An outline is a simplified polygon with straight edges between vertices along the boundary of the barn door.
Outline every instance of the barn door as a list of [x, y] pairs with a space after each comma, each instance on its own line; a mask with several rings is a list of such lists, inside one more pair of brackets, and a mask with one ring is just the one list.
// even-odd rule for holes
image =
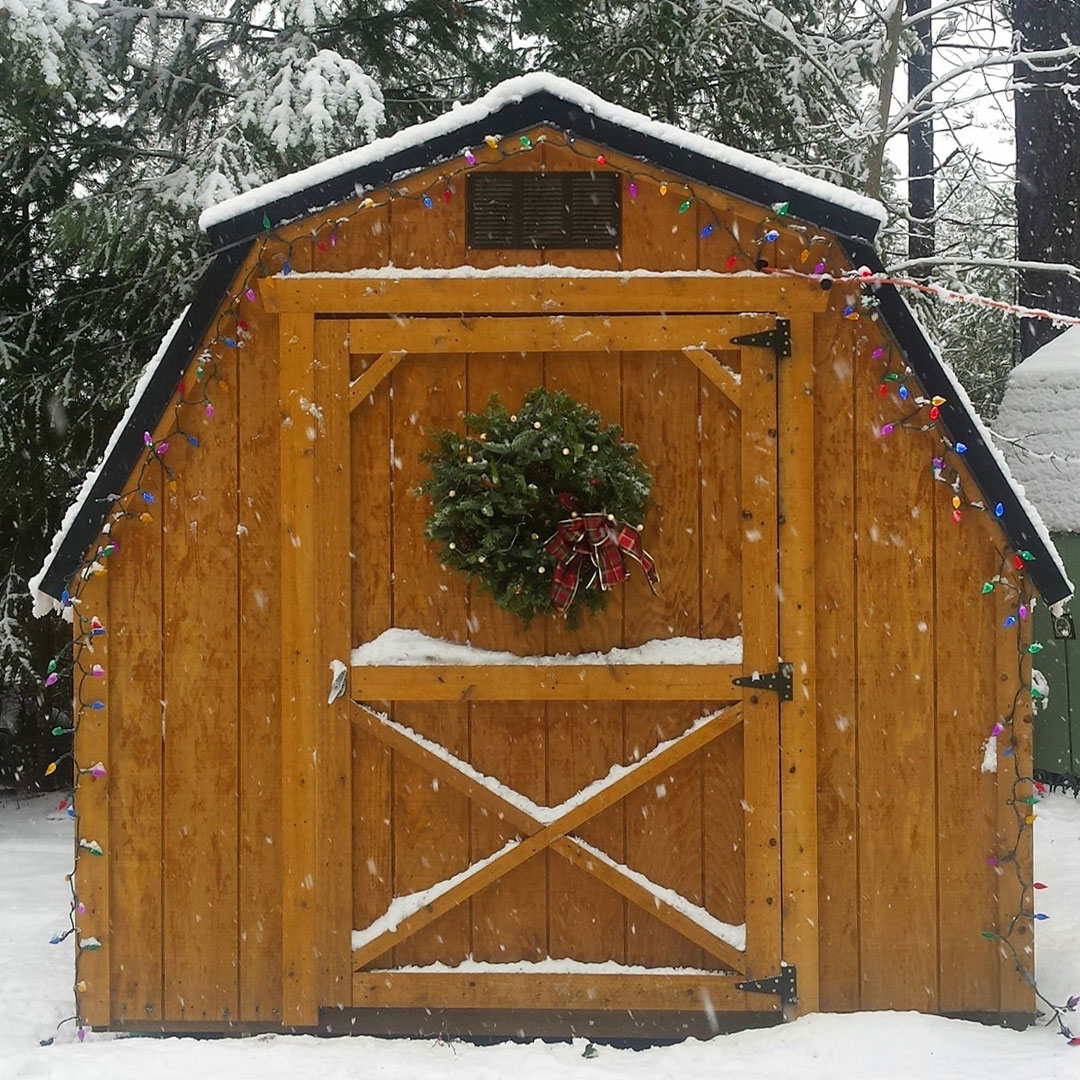
[[[787, 353], [788, 323], [769, 315], [624, 314], [580, 303], [583, 314], [498, 314], [490, 304], [475, 317], [369, 316], [322, 322], [313, 341], [315, 380], [337, 380], [331, 393], [309, 400], [313, 506], [328, 497], [342, 513], [307, 580], [333, 612], [346, 605], [351, 646], [365, 646], [391, 628], [545, 659], [527, 664], [431, 662], [416, 654], [382, 661], [359, 649], [342, 703], [352, 727], [352, 1003], [355, 1007], [499, 1010], [779, 1011], [795, 994], [781, 961], [780, 706], [791, 694], [791, 672], [780, 656], [778, 481], [778, 361]], [[509, 402], [540, 383], [563, 388], [622, 424], [654, 474], [654, 501], [648, 527], [662, 574], [660, 601], [632, 582], [615, 608], [575, 635], [559, 624], [524, 629], [439, 565], [422, 533], [428, 510], [415, 495], [426, 429], [460, 425], [460, 412], [481, 407], [493, 390]], [[577, 665], [572, 654], [675, 636], [742, 639], [720, 663]], [[339, 613], [334, 657], [348, 658]], [[321, 629], [320, 662], [331, 656], [330, 637]]]

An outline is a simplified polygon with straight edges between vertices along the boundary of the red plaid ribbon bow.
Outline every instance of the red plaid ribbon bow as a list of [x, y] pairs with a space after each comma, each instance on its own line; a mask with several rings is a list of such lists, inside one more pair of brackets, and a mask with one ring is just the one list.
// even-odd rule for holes
[[653, 560], [644, 549], [638, 531], [625, 522], [619, 523], [613, 517], [600, 513], [588, 513], [559, 522], [556, 531], [545, 543], [544, 548], [557, 560], [551, 587], [551, 602], [560, 614], [565, 613], [573, 602], [587, 567], [591, 569], [585, 588], [599, 586], [603, 591], [627, 579], [629, 573], [623, 558], [628, 555], [641, 565], [651, 589], [659, 580]]

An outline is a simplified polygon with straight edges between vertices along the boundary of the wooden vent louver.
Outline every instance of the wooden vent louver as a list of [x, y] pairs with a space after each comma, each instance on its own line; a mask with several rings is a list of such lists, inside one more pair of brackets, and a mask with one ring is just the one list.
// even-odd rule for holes
[[621, 183], [617, 173], [526, 173], [472, 174], [467, 177], [468, 245], [473, 248], [617, 248], [621, 240]]

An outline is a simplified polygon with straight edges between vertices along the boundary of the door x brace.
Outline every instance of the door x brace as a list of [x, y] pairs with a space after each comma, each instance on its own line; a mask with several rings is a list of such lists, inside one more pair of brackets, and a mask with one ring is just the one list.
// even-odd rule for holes
[[517, 829], [521, 837], [491, 857], [425, 891], [423, 903], [403, 914], [392, 908], [372, 924], [373, 928], [399, 915], [393, 927], [362, 934], [362, 944], [352, 952], [357, 970], [541, 851], [549, 848], [630, 900], [722, 962], [729, 971], [745, 972], [745, 953], [720, 935], [723, 925], [699, 908], [700, 921], [685, 912], [697, 906], [686, 900], [677, 907], [655, 891], [608, 856], [570, 834], [592, 818], [740, 723], [742, 706], [738, 702], [698, 720], [685, 734], [657, 746], [652, 752], [629, 766], [620, 766], [556, 808], [540, 807], [491, 777], [484, 776], [439, 745], [355, 700], [354, 719], [376, 738]]

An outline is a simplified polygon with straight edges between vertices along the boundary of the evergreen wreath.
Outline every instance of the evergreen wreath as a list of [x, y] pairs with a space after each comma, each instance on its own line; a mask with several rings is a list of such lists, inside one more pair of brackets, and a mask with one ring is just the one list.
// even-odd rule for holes
[[[431, 473], [417, 493], [430, 496], [435, 510], [427, 522], [426, 537], [441, 543], [441, 561], [481, 582], [501, 607], [518, 615], [527, 626], [534, 616], [556, 611], [551, 588], [558, 561], [544, 546], [564, 520], [588, 514], [610, 515], [636, 542], [650, 491], [651, 477], [637, 456], [638, 446], [622, 441], [619, 425], [603, 425], [600, 413], [587, 409], [564, 392], [538, 387], [529, 392], [517, 413], [511, 414], [493, 393], [484, 412], [465, 414], [465, 435], [450, 429], [432, 434], [434, 446], [421, 456]], [[607, 592], [582, 581], [564, 610], [574, 626], [583, 607], [594, 612], [606, 607]]]

